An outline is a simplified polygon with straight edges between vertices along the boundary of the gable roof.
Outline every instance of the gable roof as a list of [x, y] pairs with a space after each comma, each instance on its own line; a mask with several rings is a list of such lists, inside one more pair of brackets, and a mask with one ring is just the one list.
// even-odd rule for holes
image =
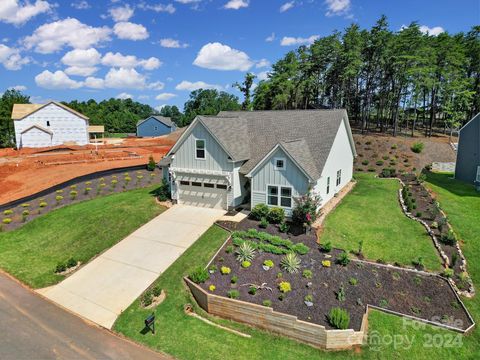
[[476, 121], [479, 121], [480, 124], [480, 113], [477, 113], [474, 117], [467, 122], [459, 131], [459, 132], [463, 131], [463, 130], [468, 128], [468, 127], [473, 125]]
[[10, 117], [14, 120], [21, 120], [26, 117], [47, 106], [51, 104], [54, 104], [75, 115], [85, 120], [89, 120], [88, 117], [80, 113], [61, 103], [55, 101], [51, 101], [44, 104], [14, 104], [12, 111], [12, 116]]
[[152, 118], [171, 128], [172, 127], [175, 125], [171, 120], [169, 117], [166, 117], [153, 115], [145, 119], [141, 120], [138, 121], [136, 125], [137, 127], [143, 123], [151, 118]]
[[21, 134], [23, 134], [29, 131], [34, 128], [36, 128], [42, 131], [51, 135], [53, 135], [53, 132], [50, 130], [39, 125], [35, 124], [27, 128], [22, 131], [21, 130]]

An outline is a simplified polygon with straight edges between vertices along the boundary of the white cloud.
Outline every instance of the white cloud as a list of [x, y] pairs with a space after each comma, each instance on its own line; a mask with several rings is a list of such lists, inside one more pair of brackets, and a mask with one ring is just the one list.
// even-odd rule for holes
[[184, 4], [189, 4], [201, 2], [203, 0], [174, 0], [177, 2]]
[[18, 0], [0, 0], [0, 22], [10, 23], [16, 25], [21, 25], [25, 23], [31, 19], [39, 14], [47, 12], [53, 7], [47, 1], [39, 0], [35, 1], [35, 3], [31, 3], [27, 1], [22, 3]]
[[134, 9], [132, 9], [127, 3], [127, 5], [119, 7], [109, 9], [109, 13], [112, 18], [115, 22], [122, 22], [127, 21], [132, 17], [134, 13]]
[[125, 92], [123, 92], [119, 94], [115, 97], [118, 99], [122, 99], [123, 100], [128, 99], [132, 99], [133, 97], [134, 96], [130, 94]]
[[178, 40], [170, 38], [163, 38], [165, 39], [161, 39], [160, 42], [159, 42], [162, 47], [169, 48], [185, 48], [189, 46], [187, 43], [182, 43]]
[[165, 5], [163, 4], [150, 5], [148, 4], [142, 4], [138, 6], [144, 10], [151, 10], [155, 12], [165, 12], [171, 14], [175, 13], [176, 9], [172, 4]]
[[71, 66], [66, 68], [64, 72], [69, 75], [83, 76], [84, 77], [90, 76], [94, 74], [94, 73], [98, 71], [98, 67], [91, 67], [75, 66]]
[[349, 0], [325, 0], [325, 4], [327, 5], [327, 10], [326, 15], [329, 16], [339, 16], [348, 14], [350, 10], [351, 6], [351, 1]]
[[318, 36], [320, 35], [313, 35], [307, 38], [297, 37], [283, 37], [281, 41], [281, 46], [289, 46], [307, 44], [311, 44], [320, 37]]
[[123, 88], [138, 89], [142, 89], [146, 87], [146, 80], [145, 76], [139, 73], [134, 69], [118, 68], [120, 69], [111, 68], [105, 78], [105, 86], [111, 88]]
[[159, 112], [161, 112], [161, 111], [166, 105], [167, 104], [162, 104], [164, 105], [160, 105], [153, 108]]
[[275, 33], [273, 33], [264, 40], [267, 42], [273, 42], [275, 39], [276, 38]]
[[180, 82], [175, 88], [177, 90], [181, 90], [192, 91], [200, 89], [212, 89], [221, 90], [223, 86], [213, 84], [209, 84], [202, 81], [193, 82], [187, 81], [183, 80], [185, 81]]
[[150, 96], [148, 95], [139, 95], [138, 98], [140, 100], [145, 100], [150, 99]]
[[213, 43], [208, 43], [202, 47], [193, 63], [195, 65], [204, 68], [219, 70], [235, 70], [246, 71], [252, 67], [253, 63], [246, 53], [232, 48], [217, 42]]
[[153, 70], [161, 66], [162, 62], [158, 58], [152, 57], [145, 59], [139, 59], [133, 55], [124, 55], [118, 52], [117, 53], [107, 52], [101, 60], [101, 63], [106, 66], [112, 67], [133, 68], [138, 67], [142, 67], [146, 70]]
[[430, 27], [423, 25], [419, 27], [419, 29], [422, 33], [427, 34], [433, 36], [437, 36], [445, 31], [442, 27], [438, 26], [430, 28]]
[[149, 84], [148, 84], [147, 88], [149, 89], [156, 90], [158, 91], [163, 89], [165, 85], [163, 82], [157, 81]]
[[18, 85], [10, 87], [8, 89], [20, 91], [23, 91], [27, 90], [27, 87], [23, 85]]
[[262, 71], [264, 72], [261, 72], [256, 75], [258, 80], [260, 81], [265, 80], [269, 79], [268, 78], [268, 72], [266, 71]]
[[79, 0], [81, 1], [72, 2], [71, 5], [74, 8], [80, 10], [85, 10], [90, 8], [91, 7], [89, 3], [85, 0]]
[[62, 57], [61, 62], [66, 65], [70, 66], [83, 67], [91, 67], [96, 65], [100, 63], [101, 58], [101, 54], [94, 48], [87, 49], [75, 49], [68, 52]]
[[157, 100], [166, 101], [167, 101], [177, 96], [176, 94], [170, 93], [163, 93], [158, 95], [157, 95], [155, 99]]
[[262, 59], [258, 61], [255, 66], [257, 67], [255, 68], [259, 68], [266, 67], [270, 66], [270, 62], [266, 59]]
[[295, 3], [295, 1], [289, 1], [291, 2], [287, 2], [282, 5], [279, 10], [282, 13], [287, 11], [294, 7]]
[[224, 6], [225, 9], [230, 9], [237, 10], [241, 8], [245, 8], [249, 6], [249, 0], [229, 0]]
[[53, 73], [47, 70], [46, 70], [36, 76], [35, 79], [36, 84], [40, 87], [48, 89], [77, 89], [81, 87], [83, 83], [71, 79], [62, 71], [58, 70]]
[[94, 77], [87, 77], [84, 82], [84, 86], [91, 88], [97, 89], [101, 89], [104, 88], [105, 84], [103, 79]]
[[37, 28], [32, 35], [25, 38], [24, 43], [27, 49], [33, 48], [36, 52], [44, 54], [53, 53], [60, 50], [65, 46], [69, 46], [78, 49], [87, 49], [92, 46], [102, 42], [110, 40], [111, 29], [107, 27], [92, 27], [81, 22], [74, 18], [68, 18], [66, 19], [57, 21], [43, 25]]
[[136, 41], [137, 40], [143, 40], [148, 38], [149, 34], [146, 28], [142, 25], [129, 22], [120, 22], [114, 25], [114, 32], [118, 38], [123, 39], [132, 40]]
[[0, 62], [6, 69], [11, 70], [21, 70], [22, 66], [30, 62], [30, 58], [26, 57], [22, 57], [19, 50], [15, 48], [9, 47], [3, 44], [0, 44]]

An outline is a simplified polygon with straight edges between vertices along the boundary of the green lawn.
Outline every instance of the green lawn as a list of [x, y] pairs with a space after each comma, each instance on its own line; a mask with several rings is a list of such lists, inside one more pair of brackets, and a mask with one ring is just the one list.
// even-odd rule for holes
[[[420, 325], [417, 329], [409, 323], [405, 324], [402, 318], [372, 310], [369, 319], [369, 339], [373, 344], [362, 347], [360, 351], [324, 352], [302, 344], [236, 323], [210, 317], [216, 322], [252, 335], [251, 339], [245, 339], [206, 324], [183, 313], [184, 304], [193, 302], [181, 278], [195, 267], [206, 263], [221, 245], [227, 236], [226, 232], [213, 226], [183, 254], [156, 282], [167, 292], [167, 299], [154, 310], [157, 317], [157, 331], [155, 335], [141, 333], [144, 318], [153, 311], [140, 308], [138, 300], [129, 307], [118, 319], [114, 327], [115, 330], [137, 341], [155, 349], [171, 354], [180, 359], [223, 359], [231, 357], [238, 359], [350, 359], [478, 359], [480, 355], [480, 332], [476, 330], [468, 336], [464, 336], [434, 327]], [[429, 184], [439, 195], [439, 201], [448, 214], [454, 227], [465, 242], [464, 251], [469, 263], [469, 271], [472, 275], [478, 289], [480, 285], [480, 237], [475, 234], [480, 234], [480, 223], [477, 218], [480, 213], [480, 196], [473, 191], [473, 187], [448, 180], [446, 176], [432, 175], [429, 179]], [[465, 302], [475, 319], [480, 319], [480, 303], [478, 295], [476, 299]], [[392, 261], [399, 261], [403, 255], [401, 251], [395, 256], [391, 251]], [[385, 185], [394, 190], [398, 187], [387, 180]], [[374, 242], [385, 251], [390, 250], [382, 243]], [[372, 183], [373, 179], [361, 176], [365, 183]], [[196, 311], [207, 317], [204, 312], [196, 306]], [[385, 196], [391, 191], [384, 190]]]
[[57, 263], [65, 261], [71, 257], [84, 263], [88, 261], [93, 257], [121, 240], [142, 225], [162, 212], [164, 208], [157, 205], [154, 198], [150, 193], [153, 187], [104, 196], [53, 211], [30, 222], [15, 231], [0, 233], [0, 267], [25, 283], [35, 288], [39, 288], [51, 285], [61, 281], [63, 277], [54, 273]]
[[409, 265], [421, 255], [428, 270], [441, 270], [441, 261], [435, 249], [431, 239], [427, 234], [425, 228], [419, 223], [407, 218], [403, 213], [398, 202], [398, 190], [400, 186], [396, 180], [374, 178], [372, 174], [359, 174], [355, 176], [358, 182], [352, 191], [345, 197], [337, 208], [327, 216], [324, 225], [324, 230], [320, 238], [321, 243], [331, 242], [334, 247], [340, 248], [350, 251], [358, 251], [359, 241], [363, 239], [363, 252], [366, 258], [374, 260], [382, 259], [390, 263], [397, 262], [405, 265]]

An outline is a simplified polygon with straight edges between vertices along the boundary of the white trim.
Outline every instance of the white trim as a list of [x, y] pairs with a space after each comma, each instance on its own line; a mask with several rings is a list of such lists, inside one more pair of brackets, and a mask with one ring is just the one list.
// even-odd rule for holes
[[[274, 170], [277, 170], [282, 171], [286, 169], [286, 158], [282, 157], [275, 157], [273, 158], [274, 162]], [[283, 163], [283, 167], [277, 167], [277, 161], [282, 161]]]
[[[292, 206], [288, 207], [284, 206], [281, 205], [281, 197], [282, 199], [281, 192], [282, 188], [286, 188], [290, 189], [290, 194], [291, 205], [293, 205], [293, 188], [292, 186], [284, 185], [270, 184], [266, 184], [266, 192], [265, 204], [268, 206], [274, 207], [278, 207], [291, 210], [293, 208]], [[276, 205], [273, 205], [269, 204], [268, 198], [270, 195], [268, 189], [270, 187], [276, 187], [277, 189], [277, 196], [278, 200]], [[282, 196], [286, 199], [288, 197]]]
[[[195, 138], [195, 159], [197, 160], [201, 160], [205, 161], [206, 159], [206, 139]], [[204, 152], [204, 156], [205, 157], [201, 158], [197, 156], [197, 151], [199, 150], [203, 150]], [[203, 141], [203, 149], [198, 149], [197, 144], [198, 141]]]

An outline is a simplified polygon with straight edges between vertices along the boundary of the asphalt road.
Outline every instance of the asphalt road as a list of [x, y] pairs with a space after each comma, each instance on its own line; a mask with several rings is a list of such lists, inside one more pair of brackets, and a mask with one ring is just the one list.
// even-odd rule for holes
[[[114, 335], [105, 329], [89, 324], [80, 318], [55, 305], [21, 285], [0, 271], [0, 359], [8, 360], [79, 359], [137, 359], [148, 360], [169, 359], [169, 357], [154, 352]], [[144, 327], [139, 324], [139, 329]]]

